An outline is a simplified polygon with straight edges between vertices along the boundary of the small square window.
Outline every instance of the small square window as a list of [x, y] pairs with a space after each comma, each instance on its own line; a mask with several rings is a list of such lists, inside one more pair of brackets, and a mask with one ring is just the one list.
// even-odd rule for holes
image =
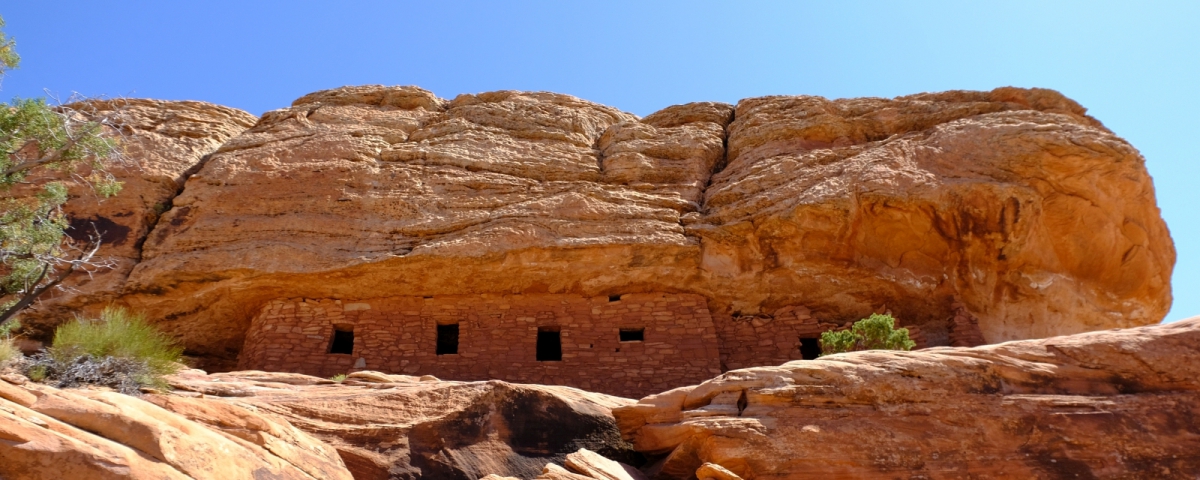
[[800, 343], [799, 348], [802, 358], [808, 360], [815, 359], [820, 356], [821, 351], [818, 338], [799, 338]]
[[562, 361], [561, 335], [559, 329], [555, 327], [540, 327], [537, 334], [536, 357], [536, 361]]
[[328, 353], [335, 354], [352, 354], [354, 343], [354, 333], [352, 328], [347, 328], [337, 327], [334, 332]]
[[644, 328], [640, 328], [636, 329], [619, 329], [619, 342], [644, 342]]
[[448, 325], [437, 325], [436, 355], [458, 354], [459, 330], [459, 324], [450, 324]]

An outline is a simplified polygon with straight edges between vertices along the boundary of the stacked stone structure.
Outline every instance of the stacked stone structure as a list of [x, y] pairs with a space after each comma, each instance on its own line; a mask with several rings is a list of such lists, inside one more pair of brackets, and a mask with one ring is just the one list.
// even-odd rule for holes
[[987, 343], [982, 334], [977, 317], [971, 314], [962, 303], [955, 302], [952, 306], [955, 315], [949, 320], [949, 342], [951, 346], [960, 347], [971, 347], [984, 345]]
[[[361, 369], [434, 376], [444, 379], [461, 380], [500, 379], [513, 382], [566, 385], [605, 393], [637, 397], [700, 381], [720, 373], [717, 334], [704, 298], [694, 294], [636, 294], [587, 298], [579, 295], [537, 294], [529, 295], [478, 295], [392, 298], [351, 301], [332, 299], [280, 299], [267, 303], [252, 322], [238, 368], [296, 372], [326, 377]], [[539, 330], [558, 332], [561, 360], [537, 359]], [[457, 325], [456, 353], [438, 354], [438, 325]], [[351, 353], [332, 353], [337, 331], [353, 334]], [[628, 338], [642, 339], [622, 341], [622, 329]]]
[[[647, 293], [592, 297], [564, 294], [412, 296], [359, 300], [327, 299], [277, 299], [266, 304], [253, 320], [237, 368], [295, 372], [326, 377], [358, 370], [374, 370], [464, 381], [498, 379], [514, 382], [565, 385], [609, 394], [638, 397], [697, 382], [731, 369], [776, 365], [817, 356], [816, 341], [824, 331], [845, 328], [851, 325], [820, 320], [804, 306], [787, 306], [771, 314], [748, 317], [713, 316], [704, 297], [692, 294]], [[560, 358], [539, 359], [539, 332], [552, 332]], [[919, 349], [929, 345], [919, 327], [907, 326]], [[438, 338], [452, 331], [453, 341]]]
[[[723, 370], [779, 365], [790, 361], [815, 358], [819, 350], [815, 350], [818, 340], [823, 332], [849, 328], [853, 322], [837, 323], [817, 318], [805, 306], [790, 306], [779, 309], [770, 315], [740, 316], [718, 316], [714, 319], [720, 341], [720, 360]], [[909, 337], [916, 343], [916, 349], [930, 346], [922, 329], [915, 325], [902, 325], [909, 330]]]

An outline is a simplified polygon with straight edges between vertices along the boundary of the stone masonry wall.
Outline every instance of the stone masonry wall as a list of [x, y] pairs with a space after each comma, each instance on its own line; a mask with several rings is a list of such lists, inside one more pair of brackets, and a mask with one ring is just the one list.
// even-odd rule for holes
[[[789, 361], [803, 359], [800, 339], [818, 339], [822, 332], [850, 328], [851, 323], [839, 324], [823, 322], [812, 316], [808, 308], [801, 306], [789, 306], [780, 309], [769, 315], [731, 317], [726, 315], [713, 318], [718, 332], [721, 364], [723, 371], [751, 367], [780, 365]], [[899, 325], [907, 328], [918, 349], [929, 346], [921, 329], [914, 325]]]
[[[495, 379], [525, 383], [555, 384], [635, 398], [681, 386], [699, 383], [721, 373], [716, 331], [704, 297], [690, 294], [626, 294], [618, 298], [554, 294], [480, 295], [421, 297], [397, 297], [356, 301], [329, 299], [282, 299], [269, 302], [253, 320], [239, 360], [239, 368], [297, 372], [326, 377], [355, 370], [376, 370], [385, 372], [435, 376], [450, 380], [478, 380]], [[536, 346], [539, 327], [561, 331], [562, 361], [536, 361]], [[436, 355], [437, 325], [459, 324], [458, 354]], [[335, 329], [354, 330], [353, 354], [329, 353]], [[619, 342], [619, 330], [644, 328], [644, 341]]]

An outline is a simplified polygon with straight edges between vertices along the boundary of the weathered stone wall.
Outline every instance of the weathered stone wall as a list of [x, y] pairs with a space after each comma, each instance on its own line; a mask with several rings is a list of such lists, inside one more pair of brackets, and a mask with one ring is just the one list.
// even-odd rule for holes
[[[513, 382], [566, 385], [621, 396], [640, 396], [702, 381], [720, 373], [717, 334], [704, 298], [694, 294], [629, 294], [618, 297], [589, 297], [559, 294], [477, 295], [423, 297], [396, 297], [358, 301], [327, 299], [280, 299], [267, 303], [253, 321], [239, 360], [239, 368], [295, 372], [324, 376], [366, 369], [397, 373], [433, 375], [443, 379], [462, 380], [500, 379]], [[562, 361], [536, 361], [538, 328], [557, 328], [561, 333]], [[459, 324], [458, 354], [436, 355], [437, 325]], [[329, 354], [335, 329], [354, 330], [352, 354]], [[644, 329], [644, 341], [620, 342], [620, 329]]]
[[[851, 322], [839, 324], [821, 320], [813, 316], [808, 308], [801, 306], [788, 306], [776, 311], [771, 315], [741, 316], [715, 315], [714, 322], [719, 336], [720, 362], [723, 370], [780, 365], [789, 361], [804, 359], [804, 353], [801, 348], [801, 339], [819, 339], [823, 332], [848, 328]], [[901, 324], [902, 328], [907, 328], [918, 349], [933, 346], [919, 326]]]

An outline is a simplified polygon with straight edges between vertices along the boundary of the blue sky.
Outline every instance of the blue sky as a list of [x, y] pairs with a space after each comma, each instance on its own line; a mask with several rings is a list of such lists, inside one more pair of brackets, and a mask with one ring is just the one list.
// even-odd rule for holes
[[1173, 280], [1175, 303], [1167, 321], [1200, 314], [1200, 181], [1200, 168], [1193, 163], [1200, 107], [1200, 2], [961, 2], [701, 2], [392, 2], [218, 1], [197, 2], [121, 2], [22, 1], [0, 6], [9, 34], [17, 39], [23, 67], [4, 78], [2, 96], [99, 95], [203, 100], [259, 113], [284, 106], [307, 92], [351, 84], [414, 84], [449, 98], [459, 93], [504, 89], [545, 90], [567, 93], [643, 115], [672, 104], [704, 100], [735, 102], [740, 98], [772, 94], [809, 94], [829, 97], [888, 96], [952, 89], [989, 89], [1006, 85], [1054, 88], [1082, 103], [1097, 118], [1142, 151], [1154, 180], [1159, 202], [1176, 243], [1178, 258]]

